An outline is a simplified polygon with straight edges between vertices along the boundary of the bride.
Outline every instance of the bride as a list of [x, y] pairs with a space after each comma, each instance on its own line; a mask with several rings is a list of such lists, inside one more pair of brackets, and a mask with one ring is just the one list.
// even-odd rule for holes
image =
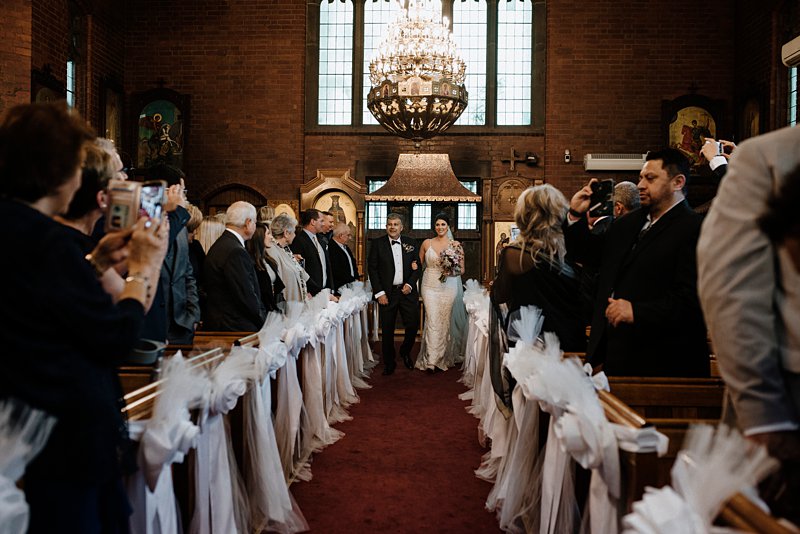
[[422, 277], [421, 292], [425, 310], [425, 319], [420, 352], [414, 367], [431, 372], [437, 369], [444, 370], [463, 360], [466, 323], [466, 312], [464, 308], [461, 275], [464, 270], [464, 253], [461, 244], [453, 239], [448, 216], [440, 212], [435, 219], [435, 227], [436, 237], [424, 241], [420, 250], [420, 260], [425, 269]]

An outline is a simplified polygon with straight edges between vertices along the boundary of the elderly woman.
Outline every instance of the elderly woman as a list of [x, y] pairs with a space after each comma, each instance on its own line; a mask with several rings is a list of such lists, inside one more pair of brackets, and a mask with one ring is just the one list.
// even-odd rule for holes
[[273, 219], [271, 225], [272, 234], [275, 241], [275, 245], [267, 249], [268, 256], [274, 260], [277, 266], [278, 275], [285, 286], [283, 292], [285, 300], [302, 302], [310, 298], [306, 287], [307, 273], [289, 247], [294, 239], [297, 225], [297, 220], [285, 214], [280, 214]]
[[506, 304], [511, 319], [519, 308], [532, 305], [541, 309], [544, 316], [543, 331], [557, 333], [563, 351], [586, 351], [585, 327], [578, 284], [573, 268], [565, 261], [565, 246], [562, 228], [568, 208], [568, 203], [562, 192], [548, 184], [528, 188], [518, 198], [514, 217], [520, 232], [518, 237], [502, 250], [498, 273], [492, 288], [492, 301], [496, 304]]
[[[58, 419], [44, 450], [25, 468], [24, 487], [31, 514], [29, 532], [127, 532], [128, 505], [122, 484], [123, 461], [128, 432], [120, 412], [121, 392], [116, 365], [135, 345], [145, 312], [151, 305], [166, 249], [166, 225], [142, 219], [132, 229], [106, 235], [88, 255], [54, 217], [66, 212], [81, 183], [81, 169], [87, 146], [95, 137], [83, 120], [59, 104], [28, 104], [11, 109], [0, 126], [0, 240], [13, 255], [0, 262], [0, 325], [3, 370], [0, 374], [0, 398], [15, 398]], [[97, 280], [110, 267], [125, 260], [129, 274], [115, 304]]]
[[[68, 233], [74, 238], [85, 253], [89, 253], [96, 245], [96, 240], [92, 235], [96, 225], [103, 215], [108, 203], [106, 190], [110, 180], [114, 178], [127, 178], [122, 170], [122, 163], [112, 143], [106, 139], [100, 138], [85, 146], [85, 156], [80, 187], [76, 192], [67, 210], [62, 215], [56, 215], [55, 219], [69, 228]], [[116, 301], [125, 284], [124, 279], [115, 269], [107, 269], [100, 279], [102, 286]]]

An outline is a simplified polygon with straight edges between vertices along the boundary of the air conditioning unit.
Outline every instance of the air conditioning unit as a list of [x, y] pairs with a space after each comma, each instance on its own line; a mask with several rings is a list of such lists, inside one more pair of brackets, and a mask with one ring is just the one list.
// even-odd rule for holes
[[639, 171], [645, 162], [646, 154], [586, 154], [584, 157], [584, 168], [588, 171]]
[[800, 35], [782, 46], [782, 60], [784, 65], [788, 67], [797, 67], [800, 63]]

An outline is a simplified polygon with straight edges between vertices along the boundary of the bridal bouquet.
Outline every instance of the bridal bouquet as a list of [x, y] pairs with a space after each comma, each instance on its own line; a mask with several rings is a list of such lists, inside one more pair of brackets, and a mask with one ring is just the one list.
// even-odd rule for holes
[[444, 283], [449, 276], [459, 276], [462, 274], [461, 269], [461, 264], [463, 257], [463, 249], [460, 244], [456, 244], [449, 246], [442, 251], [439, 258], [442, 273], [439, 278], [440, 282]]

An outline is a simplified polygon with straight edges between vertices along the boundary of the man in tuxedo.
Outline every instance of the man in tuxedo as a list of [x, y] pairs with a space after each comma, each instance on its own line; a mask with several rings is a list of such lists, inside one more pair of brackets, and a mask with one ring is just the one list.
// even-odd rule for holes
[[293, 252], [303, 257], [304, 267], [309, 276], [306, 283], [308, 292], [313, 296], [325, 288], [333, 290], [335, 286], [327, 246], [322, 244], [318, 238], [318, 234], [325, 231], [327, 224], [321, 211], [314, 209], [309, 209], [301, 213], [300, 223], [302, 230], [298, 231], [294, 240], [290, 246]]
[[230, 331], [253, 332], [259, 331], [263, 325], [266, 317], [266, 311], [260, 297], [260, 290], [253, 261], [245, 248], [245, 242], [254, 236], [256, 226], [256, 209], [252, 204], [240, 201], [231, 205], [226, 212], [226, 229], [209, 250], [204, 263], [204, 285], [207, 296], [207, 312], [204, 318], [204, 329], [210, 331]]
[[[591, 189], [588, 185], [576, 193], [571, 200], [565, 235], [568, 253], [574, 260], [584, 263], [593, 259], [584, 257], [601, 249], [596, 293], [592, 312], [591, 333], [587, 355], [594, 367], [601, 365], [608, 374], [626, 376], [709, 376], [709, 356], [705, 325], [698, 301], [697, 288], [696, 246], [702, 219], [690, 209], [683, 193], [690, 171], [688, 159], [674, 148], [649, 153], [641, 172], [638, 187], [642, 207], [615, 221], [604, 235], [591, 235], [584, 216], [589, 206]], [[597, 238], [605, 240], [603, 248], [595, 247]]]
[[348, 284], [360, 278], [355, 258], [352, 252], [347, 244], [352, 236], [352, 232], [346, 223], [338, 223], [333, 230], [333, 236], [329, 248], [329, 254], [332, 266], [333, 278], [336, 282], [337, 290], [343, 286]]
[[368, 260], [368, 271], [374, 296], [379, 305], [382, 336], [382, 354], [384, 362], [384, 375], [391, 375], [396, 368], [395, 359], [394, 334], [397, 314], [399, 309], [405, 328], [405, 336], [400, 348], [400, 354], [406, 367], [412, 370], [413, 364], [410, 355], [416, 336], [419, 324], [419, 298], [416, 285], [419, 277], [418, 260], [419, 254], [416, 242], [409, 238], [401, 238], [403, 227], [401, 215], [393, 213], [388, 215], [386, 227], [387, 235], [374, 239], [371, 244]]

